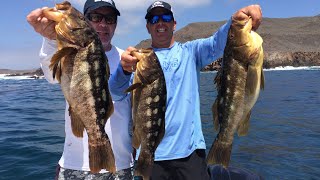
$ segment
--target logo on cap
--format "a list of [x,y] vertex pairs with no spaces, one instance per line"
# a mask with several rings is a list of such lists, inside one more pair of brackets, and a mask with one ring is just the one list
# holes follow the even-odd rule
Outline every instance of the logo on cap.
[[113,1],[111,0],[93,0],[96,2],[103,1],[108,3],[113,4]]
[[159,1],[156,1],[156,3],[155,1],[150,9],[154,8],[155,7],[164,7],[163,3]]

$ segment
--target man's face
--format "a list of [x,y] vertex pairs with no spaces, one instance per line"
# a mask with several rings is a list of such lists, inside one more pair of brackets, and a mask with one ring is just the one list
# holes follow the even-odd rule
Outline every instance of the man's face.
[[[107,51],[111,49],[111,41],[115,31],[117,24],[117,17],[116,13],[112,8],[106,7],[101,7],[99,8],[91,11],[86,14],[86,16],[89,20],[90,24],[91,24],[98,34],[101,41],[103,45],[105,50],[107,50]],[[102,20],[99,22],[97,21]],[[87,17],[90,16],[89,18]]]
[[[173,33],[176,27],[176,22],[177,21],[173,20],[169,22],[165,22],[162,18],[158,18],[160,19],[155,23],[153,24],[149,22],[148,21],[146,27],[152,38],[152,46],[158,48],[163,48],[170,47],[172,44],[174,40],[173,39]],[[151,15],[150,17],[157,15],[161,17],[161,15],[169,14],[171,13],[167,10],[163,8],[156,8],[151,11]]]

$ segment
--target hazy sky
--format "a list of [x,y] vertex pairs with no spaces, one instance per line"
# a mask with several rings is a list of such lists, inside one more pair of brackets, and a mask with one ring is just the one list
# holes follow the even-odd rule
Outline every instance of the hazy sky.
[[[0,49],[0,69],[30,69],[40,67],[38,55],[41,45],[42,39],[26,21],[26,15],[34,9],[45,6],[52,7],[56,3],[63,1],[51,0],[10,0],[1,2],[1,13],[2,11],[0,34],[1,34]],[[190,23],[195,22],[221,21],[230,18],[233,13],[243,7],[252,4],[260,4],[263,12],[263,17],[269,17],[278,18],[304,16],[314,16],[320,14],[320,0],[167,0],[173,7],[175,19],[177,20],[177,30],[178,30]],[[125,50],[129,45],[134,46],[144,39],[148,39],[149,35],[146,30],[144,17],[148,6],[154,1],[152,0],[114,0],[121,14],[115,36],[113,40],[113,44]],[[73,5],[82,12],[83,6],[85,0],[69,0]]]

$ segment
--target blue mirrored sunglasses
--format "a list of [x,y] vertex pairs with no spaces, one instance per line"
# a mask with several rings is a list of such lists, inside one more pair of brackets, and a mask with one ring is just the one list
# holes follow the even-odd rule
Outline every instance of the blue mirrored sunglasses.
[[173,18],[172,14],[164,14],[160,15],[156,15],[152,16],[149,18],[148,17],[148,21],[150,24],[154,24],[158,23],[160,18],[161,18],[163,22],[170,22],[174,19]]

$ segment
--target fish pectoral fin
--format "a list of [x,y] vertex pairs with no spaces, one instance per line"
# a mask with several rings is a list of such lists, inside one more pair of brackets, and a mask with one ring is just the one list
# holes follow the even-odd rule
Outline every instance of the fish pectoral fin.
[[248,63],[252,63],[251,64],[256,62],[259,58],[261,49],[261,47],[257,48],[254,48],[252,53],[250,54],[249,58],[248,58],[250,62]]
[[136,83],[134,84],[133,84],[124,91],[127,93],[133,91],[133,90],[142,86],[143,86],[143,83]]
[[261,66],[261,78],[260,76],[261,80],[260,89],[264,89],[265,84],[265,80],[263,68]]
[[212,106],[213,119],[214,123],[214,128],[217,132],[219,130],[219,126],[218,111],[218,105],[217,107],[218,102],[218,98],[217,98]]
[[248,134],[249,126],[249,122],[251,115],[251,111],[249,111],[239,124],[237,134],[238,132],[238,136],[246,136]]
[[68,108],[70,118],[71,120],[71,125],[73,134],[77,137],[83,137],[83,132],[85,127],[84,126],[83,122],[82,122],[80,117],[72,110],[71,106],[69,106],[69,110]]
[[75,52],[78,49],[71,47],[66,47],[59,50],[55,53],[51,59],[49,67],[52,71],[53,75],[53,79],[57,79],[60,83],[61,81],[61,62],[63,58]]
[[257,84],[259,80],[259,77],[258,72],[254,66],[248,66],[247,80],[246,83],[246,91],[248,91],[248,94],[253,94],[255,93],[257,88]]

